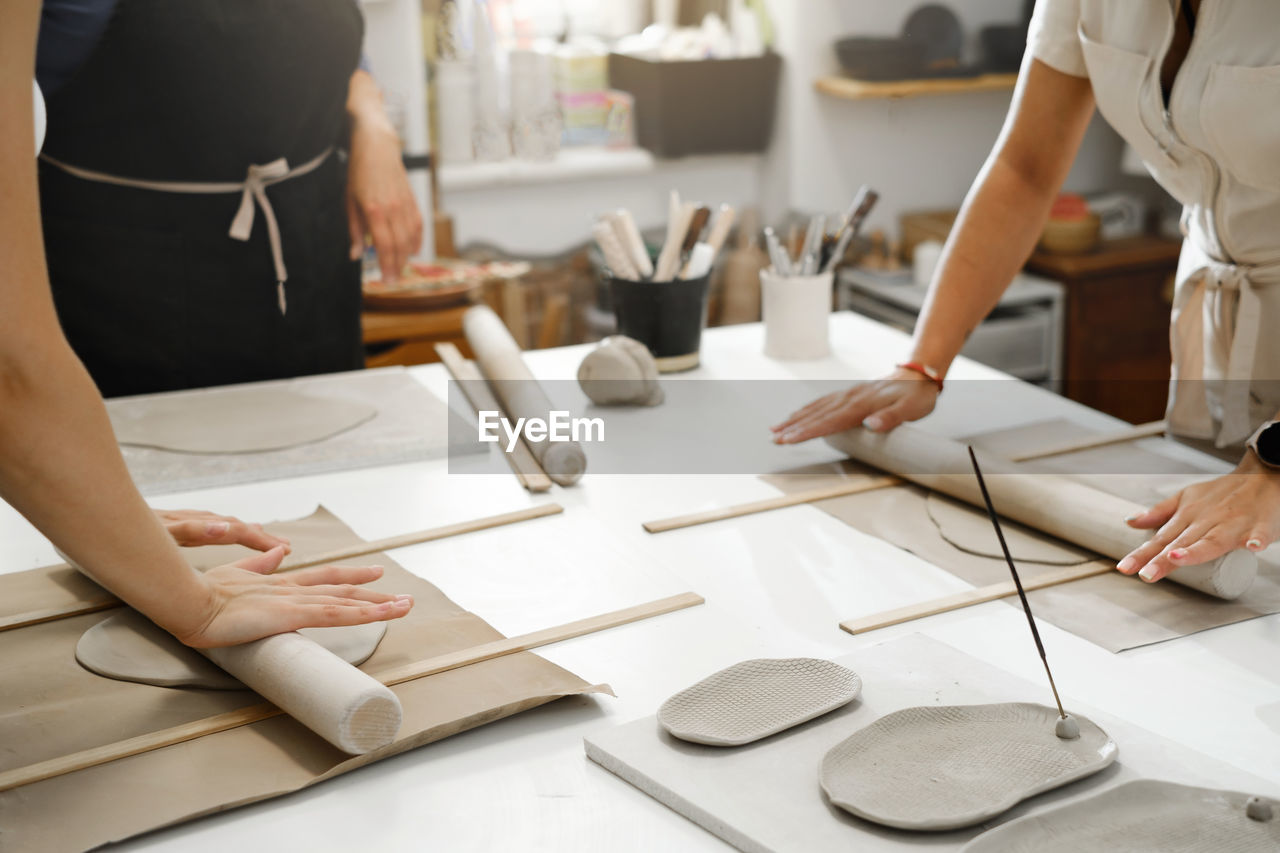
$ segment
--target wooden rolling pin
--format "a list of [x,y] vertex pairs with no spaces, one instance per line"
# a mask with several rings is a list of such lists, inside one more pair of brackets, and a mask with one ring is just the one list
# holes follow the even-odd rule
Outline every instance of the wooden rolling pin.
[[302,635],[290,632],[235,646],[202,650],[210,660],[333,745],[350,754],[363,754],[394,742],[401,724],[402,710],[399,700],[388,687]]
[[[1148,532],[1131,528],[1123,519],[1144,511],[1146,507],[1061,476],[1022,473],[1010,462],[980,451],[978,455],[998,513],[1036,529],[1118,561],[1148,539]],[[984,505],[977,481],[972,474],[964,444],[923,431],[917,427],[904,424],[885,434],[857,428],[827,437],[828,444],[855,459],[979,507]],[[1236,550],[1206,564],[1178,568],[1167,578],[1221,599],[1234,600],[1249,588],[1257,574],[1257,556],[1245,550]]]
[[[467,310],[463,319],[464,333],[478,363],[509,419],[535,418],[549,423],[552,406],[544,391],[522,360],[520,348],[500,318],[486,305],[476,305]],[[529,440],[526,436],[525,441],[544,472],[558,485],[567,486],[577,482],[585,472],[586,458],[580,444],[571,441]]]

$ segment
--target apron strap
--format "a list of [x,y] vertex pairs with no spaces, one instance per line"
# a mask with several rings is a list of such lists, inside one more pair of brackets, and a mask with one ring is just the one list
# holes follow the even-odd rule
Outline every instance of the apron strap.
[[125,187],[170,193],[203,194],[241,193],[241,202],[229,230],[230,238],[245,242],[251,237],[256,207],[262,210],[277,280],[277,293],[279,309],[283,315],[287,308],[284,285],[288,278],[283,258],[282,245],[278,222],[265,190],[269,186],[313,172],[323,164],[333,151],[331,146],[314,158],[291,170],[285,157],[266,164],[250,164],[244,182],[198,182],[152,181],[116,176],[70,165],[43,154],[42,160],[76,177],[91,181]]

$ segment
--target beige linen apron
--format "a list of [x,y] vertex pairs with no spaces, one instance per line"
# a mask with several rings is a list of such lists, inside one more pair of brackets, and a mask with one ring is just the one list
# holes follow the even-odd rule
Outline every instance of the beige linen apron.
[[1174,35],[1175,10],[1170,0],[1040,0],[1030,39],[1032,54],[1061,71],[1089,76],[1099,111],[1143,159],[1151,173],[1184,207],[1183,228],[1186,237],[1177,275],[1171,325],[1173,364],[1168,415],[1171,427],[1179,435],[1212,440],[1220,447],[1240,444],[1263,421],[1277,416],[1280,406],[1280,286],[1280,217],[1280,3],[1273,0],[1203,0],[1191,45],[1174,83],[1166,111],[1160,84],[1160,66]]

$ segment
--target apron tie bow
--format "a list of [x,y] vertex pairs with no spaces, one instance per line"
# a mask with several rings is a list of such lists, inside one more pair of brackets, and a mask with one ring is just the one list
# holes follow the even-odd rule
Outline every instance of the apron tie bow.
[[278,223],[266,192],[267,187],[315,171],[331,155],[333,148],[327,148],[316,157],[291,170],[284,157],[262,164],[250,164],[243,182],[200,182],[154,181],[121,177],[69,165],[41,153],[42,160],[74,176],[91,181],[139,189],[174,193],[199,194],[241,193],[241,202],[229,230],[229,236],[239,241],[249,241],[255,218],[255,208],[261,208],[265,220],[277,283],[277,301],[282,316],[287,310],[284,285],[287,277]]

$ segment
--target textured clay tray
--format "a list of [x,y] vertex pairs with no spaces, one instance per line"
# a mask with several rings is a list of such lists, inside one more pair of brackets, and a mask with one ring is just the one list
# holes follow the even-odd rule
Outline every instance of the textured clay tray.
[[1245,813],[1249,794],[1187,786],[1157,780],[1139,780],[1043,813],[1020,818],[977,837],[964,848],[962,853],[1069,853],[1090,850],[1122,851],[1126,853],[1222,853],[1229,850],[1244,853],[1280,850],[1280,802],[1263,798],[1258,814],[1263,815],[1269,809],[1273,815],[1269,820],[1253,819]]
[[1117,748],[1106,733],[1088,719],[1077,716],[1081,737],[1065,741],[1055,735],[1056,710],[1030,702],[1001,704],[916,707],[890,713],[841,742],[825,755],[821,769],[821,785],[832,803],[861,818],[892,827],[915,830],[945,830],[971,826],[997,816],[1024,799],[1096,773],[1116,759]]
[[679,739],[708,745],[735,746],[753,742],[827,713],[852,701],[861,691],[861,679],[855,672],[829,661],[809,658],[758,659],[741,662],[718,672],[669,698],[658,710],[657,720],[670,734]]

